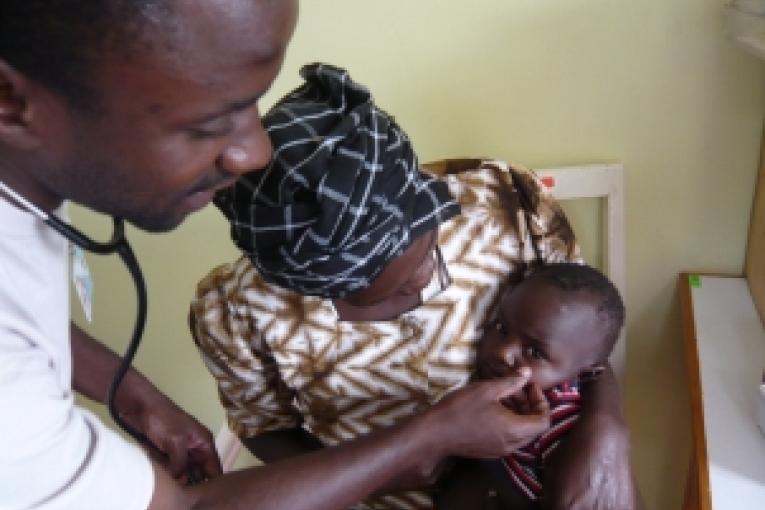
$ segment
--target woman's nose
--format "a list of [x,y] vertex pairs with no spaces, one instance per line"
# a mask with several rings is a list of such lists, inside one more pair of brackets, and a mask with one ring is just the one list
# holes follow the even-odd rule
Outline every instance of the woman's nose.
[[435,263],[434,254],[430,253],[407,281],[402,286],[400,290],[400,294],[407,295],[413,295],[418,293],[428,286],[433,276],[435,269]]
[[270,161],[273,151],[270,138],[264,128],[258,110],[253,108],[254,112],[248,112],[248,118],[240,130],[241,134],[233,139],[224,149],[219,157],[218,166],[227,173],[234,176],[265,168]]

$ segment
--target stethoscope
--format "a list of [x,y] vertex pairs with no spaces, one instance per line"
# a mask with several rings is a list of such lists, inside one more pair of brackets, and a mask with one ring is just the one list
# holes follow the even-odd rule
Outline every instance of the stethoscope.
[[109,387],[107,395],[107,403],[110,415],[117,424],[139,442],[161,453],[157,447],[145,435],[122,419],[116,407],[115,400],[117,391],[119,386],[130,367],[138,349],[145,325],[147,310],[147,294],[144,279],[137,260],[125,236],[124,229],[124,223],[121,218],[113,217],[113,233],[110,240],[106,242],[96,242],[77,229],[67,224],[54,215],[45,212],[20,195],[0,180],[0,190],[21,206],[37,217],[68,240],[83,249],[101,255],[117,253],[131,275],[137,291],[137,316],[131,339],[117,371]]

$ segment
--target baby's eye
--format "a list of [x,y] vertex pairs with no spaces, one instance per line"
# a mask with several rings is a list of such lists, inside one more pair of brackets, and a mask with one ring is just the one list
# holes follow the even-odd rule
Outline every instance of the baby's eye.
[[523,356],[528,359],[538,360],[544,358],[544,354],[542,351],[531,345],[528,345],[523,348]]
[[499,320],[497,320],[494,324],[494,328],[496,332],[500,333],[502,335],[506,335],[507,333],[507,329],[503,323]]

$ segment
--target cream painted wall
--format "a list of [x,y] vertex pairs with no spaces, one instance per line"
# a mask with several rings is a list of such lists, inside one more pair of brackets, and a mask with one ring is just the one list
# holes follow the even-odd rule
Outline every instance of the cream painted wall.
[[[296,71],[301,63],[321,60],[346,66],[355,78],[371,87],[379,103],[399,119],[425,161],[444,157],[488,155],[535,167],[621,160],[626,166],[628,250],[628,360],[626,407],[633,434],[635,468],[648,509],[678,509],[688,457],[690,432],[675,283],[677,271],[690,268],[737,272],[741,271],[765,105],[764,66],[728,43],[723,34],[723,0],[487,0],[476,2],[445,0],[362,2],[355,0],[302,1],[301,20],[283,72],[263,106],[299,82]],[[148,331],[137,364],[176,400],[216,430],[222,419],[212,383],[191,345],[185,325],[186,308],[195,283],[211,266],[233,259],[235,251],[228,242],[226,226],[211,207],[166,237],[131,233],[146,273],[152,298]],[[129,282],[116,262],[91,259],[96,277],[96,321],[91,330],[117,347],[124,345],[135,312]],[[89,227],[101,222],[75,209],[75,221]]]

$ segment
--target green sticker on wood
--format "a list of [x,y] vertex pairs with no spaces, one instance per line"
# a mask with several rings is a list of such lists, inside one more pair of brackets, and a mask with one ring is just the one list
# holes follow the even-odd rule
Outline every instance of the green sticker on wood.
[[701,286],[701,279],[699,275],[695,274],[691,274],[690,276],[689,274],[689,283],[691,287],[696,288],[700,288]]

